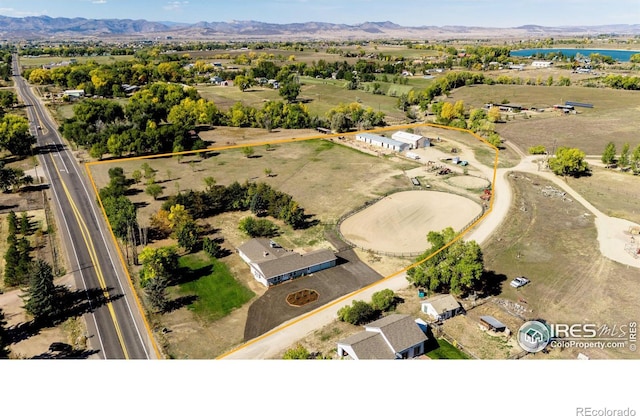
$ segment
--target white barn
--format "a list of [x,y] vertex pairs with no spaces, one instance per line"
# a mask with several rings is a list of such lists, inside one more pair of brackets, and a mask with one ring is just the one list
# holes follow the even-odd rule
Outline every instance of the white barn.
[[241,258],[248,264],[255,279],[267,287],[292,279],[335,266],[337,259],[331,250],[323,249],[303,254],[285,249],[273,241],[265,238],[254,238],[239,246],[237,251]]
[[399,152],[409,149],[409,144],[382,136],[374,134],[368,133],[360,133],[356,135],[356,140],[384,148]]
[[547,68],[551,67],[553,63],[550,61],[533,61],[531,65],[532,67],[537,68]]
[[422,147],[427,147],[431,145],[429,139],[423,136],[402,131],[398,131],[391,136],[393,140],[408,144],[410,147],[410,149],[416,149]]

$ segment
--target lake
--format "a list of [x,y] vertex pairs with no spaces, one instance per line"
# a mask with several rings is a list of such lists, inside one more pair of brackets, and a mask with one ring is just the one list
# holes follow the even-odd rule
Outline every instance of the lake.
[[535,49],[531,49],[513,50],[509,55],[517,57],[527,57],[532,56],[538,53],[542,53],[545,54],[555,52],[555,53],[560,52],[566,56],[572,57],[579,53],[584,56],[588,57],[591,53],[597,53],[601,55],[609,56],[618,61],[623,62],[630,62],[630,57],[634,54],[640,54],[640,51],[620,50],[594,49],[586,49],[552,48],[546,49],[539,48]]

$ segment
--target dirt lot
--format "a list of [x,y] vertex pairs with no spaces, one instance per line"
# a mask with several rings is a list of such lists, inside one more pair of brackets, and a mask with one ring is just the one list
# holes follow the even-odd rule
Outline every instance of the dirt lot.
[[341,225],[341,232],[346,239],[360,247],[385,252],[422,252],[430,246],[425,237],[431,231],[439,231],[447,227],[452,227],[456,230],[460,230],[483,211],[479,204],[461,196],[441,192],[421,191],[408,191],[393,194],[379,201],[345,220]]
[[[640,272],[636,269],[621,265],[602,256],[599,251],[594,220],[581,205],[558,198],[544,196],[541,190],[550,184],[534,175],[517,173],[511,175],[509,180],[514,189],[513,204],[508,215],[509,221],[504,222],[484,249],[485,266],[503,280],[501,297],[513,302],[523,299],[531,313],[527,318],[541,318],[550,322],[607,324],[609,326],[626,324],[630,321],[638,321],[640,317],[636,306],[640,300],[636,287]],[[597,353],[608,358],[638,358],[637,354],[625,350],[611,349]],[[532,282],[518,290],[509,286],[510,279],[522,275],[527,276]]]

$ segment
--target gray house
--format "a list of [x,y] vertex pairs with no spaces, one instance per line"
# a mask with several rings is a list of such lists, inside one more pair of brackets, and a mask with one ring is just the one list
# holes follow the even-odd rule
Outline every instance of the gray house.
[[420,328],[419,324],[410,315],[392,314],[364,326],[365,331],[353,335],[337,343],[337,353],[339,357],[357,360],[364,359],[403,359],[414,358],[425,353],[425,345],[428,339],[426,335]]
[[267,287],[292,279],[335,266],[338,259],[331,250],[323,249],[301,254],[294,251],[285,249],[273,241],[266,238],[254,238],[239,246],[237,251],[241,258],[248,264],[255,279]]

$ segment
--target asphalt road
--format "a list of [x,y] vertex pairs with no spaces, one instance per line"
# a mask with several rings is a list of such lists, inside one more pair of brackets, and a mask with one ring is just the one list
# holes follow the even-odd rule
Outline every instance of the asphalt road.
[[98,352],[92,356],[104,359],[153,359],[159,356],[150,334],[116,250],[115,244],[100,210],[84,169],[80,166],[58,133],[57,124],[53,121],[42,103],[34,94],[29,86],[20,75],[18,57],[14,54],[13,61],[14,80],[17,92],[25,104],[33,135],[37,138],[39,165],[37,169],[40,177],[42,170],[50,186],[49,201],[54,211],[59,232],[72,269],[77,289],[85,291],[91,306],[91,312],[85,314],[90,348]]

